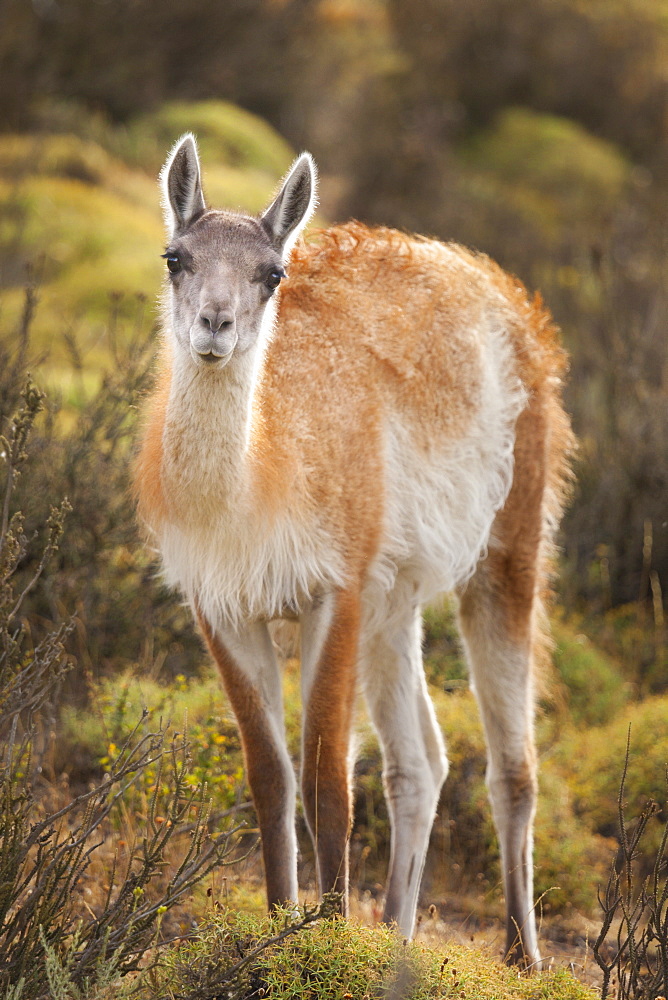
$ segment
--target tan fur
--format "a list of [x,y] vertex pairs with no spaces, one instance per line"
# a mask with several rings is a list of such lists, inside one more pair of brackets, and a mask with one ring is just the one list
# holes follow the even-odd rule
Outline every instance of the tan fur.
[[305,717],[303,748],[302,783],[307,820],[316,848],[321,891],[338,891],[342,893],[344,909],[347,909],[348,873],[348,838],[352,821],[349,766],[349,743],[357,660],[360,619],[359,590],[338,595],[332,625],[318,665],[310,698],[304,707]]
[[167,516],[167,505],[162,485],[163,435],[170,388],[171,366],[168,350],[164,346],[157,368],[157,374],[155,387],[144,416],[142,445],[134,464],[134,487],[137,500],[139,517],[146,524],[158,524]]
[[[495,286],[502,295],[494,306],[512,337],[520,378],[532,395],[540,389],[542,409],[551,416],[549,438],[545,438],[548,483],[553,499],[555,520],[564,497],[571,436],[559,403],[560,381],[567,364],[550,319],[538,300],[530,302],[522,285],[485,257],[455,246],[447,248],[469,268],[449,274],[433,250],[440,245],[386,229],[371,229],[354,222],[317,234],[313,242],[299,244],[293,253],[288,280],[281,293],[276,334],[270,344],[256,400],[252,447],[258,506],[264,511],[279,509],[287,501],[298,503],[306,478],[316,504],[326,504],[330,527],[347,538],[346,548],[356,567],[369,560],[369,538],[375,534],[382,507],[380,458],[378,448],[381,421],[389,406],[412,415],[417,443],[426,453],[443,439],[457,438],[478,401],[478,358],[461,317],[473,325],[483,305],[489,307],[489,286]],[[165,350],[135,475],[141,515],[148,524],[163,519],[169,502],[160,486],[160,445],[171,376],[169,355]],[[429,336],[435,322],[444,332],[438,339]],[[410,309],[406,308],[406,290],[410,289]],[[368,295],[381,284],[382,294]]]

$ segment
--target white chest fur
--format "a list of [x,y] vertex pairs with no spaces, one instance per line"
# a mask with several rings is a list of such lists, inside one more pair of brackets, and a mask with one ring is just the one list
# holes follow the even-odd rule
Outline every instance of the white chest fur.
[[253,489],[254,473],[250,442],[252,380],[230,375],[222,392],[220,380],[185,377],[175,374],[163,440],[162,480],[171,513],[156,532],[167,583],[177,587],[192,606],[197,606],[214,627],[218,625],[238,626],[241,621],[275,618],[287,609],[296,610],[318,592],[343,583],[342,564],[315,510],[307,503],[293,503],[288,511],[272,512]]

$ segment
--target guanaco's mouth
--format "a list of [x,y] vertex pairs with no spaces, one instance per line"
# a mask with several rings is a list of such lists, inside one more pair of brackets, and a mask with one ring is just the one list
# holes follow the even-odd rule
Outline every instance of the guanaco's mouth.
[[200,367],[213,368],[220,367],[224,367],[231,358],[233,351],[228,352],[228,354],[221,356],[215,354],[211,352],[205,354],[198,352],[191,348],[191,354],[196,364]]

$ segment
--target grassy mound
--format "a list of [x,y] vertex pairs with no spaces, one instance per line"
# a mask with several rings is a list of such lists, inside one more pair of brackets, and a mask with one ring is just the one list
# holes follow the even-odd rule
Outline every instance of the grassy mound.
[[[206,996],[231,995],[238,997],[269,996],[273,998],[326,997],[330,1000],[370,1000],[374,997],[400,997],[404,1000],[453,997],[473,1000],[549,997],[553,1000],[585,1000],[597,995],[565,971],[520,978],[516,971],[502,966],[480,951],[456,945],[438,949],[417,943],[406,944],[394,930],[384,927],[370,928],[336,918],[322,920],[291,933],[294,917],[288,913],[260,920],[225,910],[214,913],[196,939],[171,953],[162,969],[137,991],[140,998],[180,997],[189,1000]],[[233,970],[263,944],[263,949],[233,976]]]
[[629,164],[613,145],[593,136],[580,126],[569,120],[520,108],[505,108],[490,128],[478,133],[459,149],[460,160],[470,173],[471,193],[484,204],[501,205],[521,223],[533,228],[545,244],[557,246],[566,233],[592,226],[592,214],[600,227],[615,208],[630,173]]
[[129,144],[140,165],[151,170],[158,169],[164,161],[166,151],[182,133],[190,131],[196,134],[202,157],[213,162],[222,162],[230,169],[240,171],[252,171],[258,174],[281,175],[288,167],[293,156],[291,148],[266,121],[237,106],[221,101],[210,100],[197,102],[169,102],[152,114],[139,117],[127,129]]

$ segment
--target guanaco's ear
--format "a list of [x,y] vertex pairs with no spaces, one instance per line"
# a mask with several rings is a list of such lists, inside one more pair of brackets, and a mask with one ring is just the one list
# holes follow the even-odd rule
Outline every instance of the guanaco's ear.
[[166,227],[170,236],[183,231],[200,215],[206,210],[201,183],[200,165],[195,138],[192,133],[186,133],[175,144],[161,172],[160,177],[163,193],[163,206]]
[[314,161],[309,153],[304,153],[296,159],[285,178],[275,199],[261,216],[261,222],[268,234],[275,249],[286,255],[315,210],[316,204],[317,173]]

